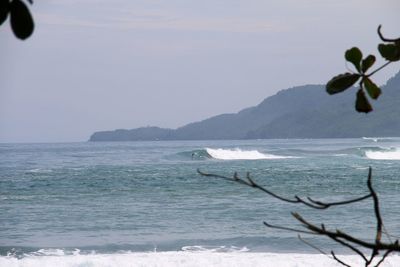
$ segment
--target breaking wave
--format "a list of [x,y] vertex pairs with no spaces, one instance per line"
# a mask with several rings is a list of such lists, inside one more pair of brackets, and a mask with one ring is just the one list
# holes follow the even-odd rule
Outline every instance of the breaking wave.
[[186,246],[182,247],[182,251],[191,252],[226,252],[224,253],[233,252],[247,252],[250,250],[246,247],[242,247],[230,246],[201,246],[198,245],[194,246]]
[[377,160],[400,160],[400,148],[385,146],[360,146],[358,147],[351,147],[334,150],[324,149],[283,149],[275,150],[271,153],[267,153],[262,150],[235,148],[208,148],[179,152],[170,156],[172,159],[193,160],[199,161],[212,159],[223,160],[265,160],[288,159],[298,158],[319,157],[319,156],[326,157],[353,157]]
[[386,142],[399,141],[399,138],[397,137],[362,137],[362,139],[366,141],[379,142]]
[[[26,257],[20,259],[10,256],[0,256],[0,267],[38,267],[49,266],[72,267],[91,267],[95,266],[100,267],[154,267],[158,266],[173,267],[219,267],[248,266],[259,267],[264,266],[287,267],[333,267],[338,266],[337,262],[324,255],[316,254],[284,253],[272,253],[234,252],[214,252],[211,250],[202,250],[194,252],[183,251],[169,252],[122,252],[114,254],[96,254],[98,253],[84,254],[78,253],[66,255],[61,250],[54,253],[54,251],[46,255],[26,255]],[[399,266],[400,260],[400,255],[394,255],[388,257],[382,266],[387,267]],[[357,255],[341,255],[341,259],[355,266],[361,265],[361,261]]]
[[370,159],[379,160],[400,160],[400,150],[396,148],[397,149],[390,149],[382,151],[375,151],[369,150],[365,152],[365,156]]
[[378,138],[368,137],[362,137],[363,140],[369,140],[374,142],[378,142],[379,139]]
[[219,149],[206,148],[207,153],[213,158],[215,159],[226,160],[248,160],[269,159],[280,159],[291,158],[293,157],[285,156],[281,156],[270,154],[262,153],[256,150],[243,150],[236,148],[238,149],[225,149],[217,148]]
[[199,150],[186,151],[177,153],[176,155],[181,158],[185,159],[200,160],[206,160],[211,158],[211,157],[207,152],[206,150],[202,149],[197,149]]

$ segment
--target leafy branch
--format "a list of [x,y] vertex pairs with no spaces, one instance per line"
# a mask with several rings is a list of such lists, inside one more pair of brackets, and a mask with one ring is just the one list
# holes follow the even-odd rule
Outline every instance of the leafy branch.
[[373,110],[369,98],[374,100],[378,99],[382,92],[380,87],[370,79],[373,75],[387,66],[392,63],[400,60],[400,38],[395,39],[391,39],[384,37],[381,31],[381,25],[379,25],[377,31],[380,38],[384,43],[378,44],[378,50],[381,56],[387,61],[381,66],[372,71],[368,72],[375,63],[376,59],[375,55],[369,55],[364,58],[361,50],[357,47],[353,47],[345,52],[345,60],[352,63],[355,69],[354,71],[341,74],[334,77],[327,83],[326,90],[328,94],[336,94],[344,91],[348,89],[358,82],[358,86],[359,88],[356,95],[355,109],[359,112],[367,113]]
[[[322,250],[302,238],[300,234],[324,236],[351,250],[361,257],[365,263],[365,267],[372,266],[378,267],[392,252],[400,252],[399,240],[391,241],[390,237],[384,229],[384,225],[381,215],[378,196],[372,185],[372,169],[369,168],[367,183],[367,187],[369,191],[367,195],[338,202],[325,202],[315,200],[309,197],[303,198],[296,195],[290,198],[278,195],[269,189],[258,184],[251,178],[250,173],[247,173],[245,178],[240,178],[236,172],[232,177],[208,173],[198,170],[197,171],[201,176],[217,178],[238,183],[244,185],[257,189],[267,194],[272,197],[287,203],[300,204],[315,209],[327,209],[336,206],[343,206],[360,202],[368,199],[372,199],[376,223],[375,238],[374,242],[361,239],[353,236],[339,229],[333,230],[327,229],[324,224],[318,225],[310,222],[304,218],[298,213],[292,211],[291,215],[295,218],[302,228],[295,228],[285,227],[264,222],[264,225],[270,228],[281,230],[296,232],[300,240],[304,243],[335,260],[345,266],[350,267],[352,266],[341,260],[332,250],[329,255]],[[382,241],[382,234],[388,235],[389,242]],[[369,254],[362,252],[360,247],[364,249],[369,250]],[[380,253],[383,253],[381,258],[377,258]]]

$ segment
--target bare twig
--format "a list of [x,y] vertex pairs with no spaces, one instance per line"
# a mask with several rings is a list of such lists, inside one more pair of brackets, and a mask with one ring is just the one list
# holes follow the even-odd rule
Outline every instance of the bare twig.
[[357,254],[366,262],[368,261],[368,260],[364,254],[358,249],[356,247],[349,244],[334,236],[329,236],[331,239],[340,244],[348,248]]
[[365,75],[365,77],[369,77],[373,75],[390,64],[393,62],[391,61],[389,61],[385,63],[381,66],[375,70],[370,73],[371,74]]
[[307,198],[309,201],[315,204],[329,208],[330,206],[334,206],[345,205],[361,201],[369,198],[373,196],[371,194],[367,194],[367,195],[357,198],[354,199],[337,202],[326,203],[319,201],[313,200],[312,198],[308,197]]
[[384,224],[382,224],[382,233],[385,234],[389,241],[392,242],[391,236],[392,237],[389,233],[388,235],[388,232]]
[[[316,209],[326,209],[335,206],[342,206],[359,202],[371,198],[373,202],[374,212],[376,220],[376,230],[374,242],[366,241],[348,234],[338,229],[334,231],[326,229],[325,225],[318,226],[306,220],[298,213],[292,212],[292,215],[306,230],[274,225],[264,222],[265,226],[276,229],[295,232],[299,234],[298,236],[301,241],[311,247],[318,250],[321,253],[327,255],[324,251],[301,238],[300,234],[308,234],[326,236],[339,244],[353,251],[363,259],[366,267],[370,266],[374,261],[375,257],[378,256],[380,251],[385,251],[382,257],[375,266],[379,266],[392,252],[400,252],[400,248],[399,241],[392,242],[384,226],[380,211],[378,195],[374,189],[372,183],[372,169],[369,168],[367,183],[369,194],[357,198],[335,202],[324,202],[312,199],[310,196],[304,199],[296,195],[292,198],[283,197],[258,184],[250,177],[250,173],[247,173],[245,179],[240,178],[236,171],[232,177],[207,173],[197,170],[200,175],[209,177],[220,178],[225,180],[232,181],[255,188],[275,198],[288,203],[301,204]],[[341,260],[331,251],[332,258],[344,266],[352,267]],[[368,257],[363,253],[359,247],[372,250]],[[382,237],[383,233],[388,235],[389,239],[389,243],[383,242]]]
[[202,176],[218,178],[230,181],[232,181],[258,189],[271,196],[282,201],[295,204],[303,204],[309,207],[316,209],[326,209],[332,206],[336,206],[345,205],[362,201],[373,196],[370,194],[357,198],[344,201],[336,202],[327,202],[317,201],[312,199],[308,197],[307,199],[308,201],[305,200],[296,195],[295,194],[294,199],[283,197],[273,192],[258,184],[251,178],[249,173],[246,174],[246,181],[238,176],[237,172],[235,172],[233,177],[229,177],[221,175],[216,174],[206,173],[197,168],[197,172]]
[[[367,185],[372,195],[374,207],[374,211],[377,222],[376,227],[376,231],[375,244],[378,245],[381,243],[382,235],[382,220],[379,207],[379,200],[377,195],[372,186],[372,173],[371,166],[369,169]],[[369,261],[367,262],[368,264],[372,262],[375,256],[379,254],[377,247],[376,247],[372,249],[372,251],[371,256]]]
[[377,267],[382,263],[383,263],[386,258],[392,251],[393,250],[387,250],[384,254],[380,260],[380,262],[379,260],[375,266],[376,267]]
[[298,234],[298,239],[303,242],[303,243],[316,250],[320,253],[329,257],[328,254],[316,246],[302,238],[300,234]]
[[373,199],[375,216],[377,221],[376,239],[375,240],[376,244],[378,244],[381,242],[382,232],[382,220],[380,212],[379,204],[379,200],[377,195],[372,186],[372,170],[370,166],[369,168],[368,179],[367,184],[368,188],[370,191]]
[[326,230],[325,227],[319,227],[305,220],[302,216],[297,213],[292,213],[293,217],[298,220],[301,224],[311,231],[319,234],[320,235],[342,239],[354,244],[370,249],[385,250],[391,250],[395,251],[400,252],[400,246],[395,243],[385,243],[381,242],[377,243],[373,243],[356,238],[339,230],[333,231]]
[[298,229],[287,227],[279,226],[270,224],[264,221],[264,225],[270,228],[282,230],[295,232],[297,233],[301,233],[314,235],[318,235],[317,233],[309,231],[306,231]]
[[331,254],[336,261],[343,265],[347,267],[351,267],[351,266],[347,264],[338,258],[337,257],[333,251],[331,251]]
[[392,242],[391,239],[392,238],[400,239],[400,236],[392,235],[394,234],[389,234],[387,230],[386,231],[384,224],[383,227],[384,225],[383,233],[388,236],[390,242]]

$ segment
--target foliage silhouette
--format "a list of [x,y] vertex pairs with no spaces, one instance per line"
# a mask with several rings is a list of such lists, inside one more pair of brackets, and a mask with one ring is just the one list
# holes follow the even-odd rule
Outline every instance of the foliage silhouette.
[[[15,36],[19,39],[24,40],[30,37],[34,30],[34,21],[27,5],[21,0],[0,0],[0,26],[6,21],[9,16],[10,18],[10,22],[11,28]],[[33,4],[33,0],[27,0],[29,4]]]
[[356,47],[351,48],[345,52],[345,59],[354,65],[355,71],[349,73],[349,72],[335,76],[326,84],[326,90],[328,94],[336,94],[344,91],[348,89],[358,82],[359,88],[356,95],[355,109],[359,112],[367,113],[373,110],[373,109],[367,96],[375,101],[381,94],[381,88],[372,81],[370,77],[393,62],[400,61],[400,38],[394,39],[385,38],[381,32],[381,25],[379,25],[377,31],[380,38],[384,43],[378,44],[378,50],[382,58],[388,61],[378,68],[368,73],[368,71],[374,64],[377,58],[373,55],[369,55],[363,59],[363,55],[360,49]]

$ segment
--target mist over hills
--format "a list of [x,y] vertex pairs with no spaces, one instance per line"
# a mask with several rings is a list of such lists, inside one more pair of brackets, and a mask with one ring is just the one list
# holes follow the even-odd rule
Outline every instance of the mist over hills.
[[265,99],[257,106],[244,109],[237,113],[219,115],[197,122],[191,123],[176,129],[168,129],[156,127],[145,127],[128,130],[121,129],[112,131],[104,131],[96,132],[91,136],[89,141],[116,141],[173,140],[207,140],[230,139],[255,139],[278,138],[327,138],[400,136],[400,73],[398,73],[382,87],[382,94],[377,101],[372,101],[374,111],[368,114],[359,114],[354,109],[356,88],[349,89],[343,93],[331,96],[326,93],[324,85],[308,85],[295,87],[280,91],[276,94]]

